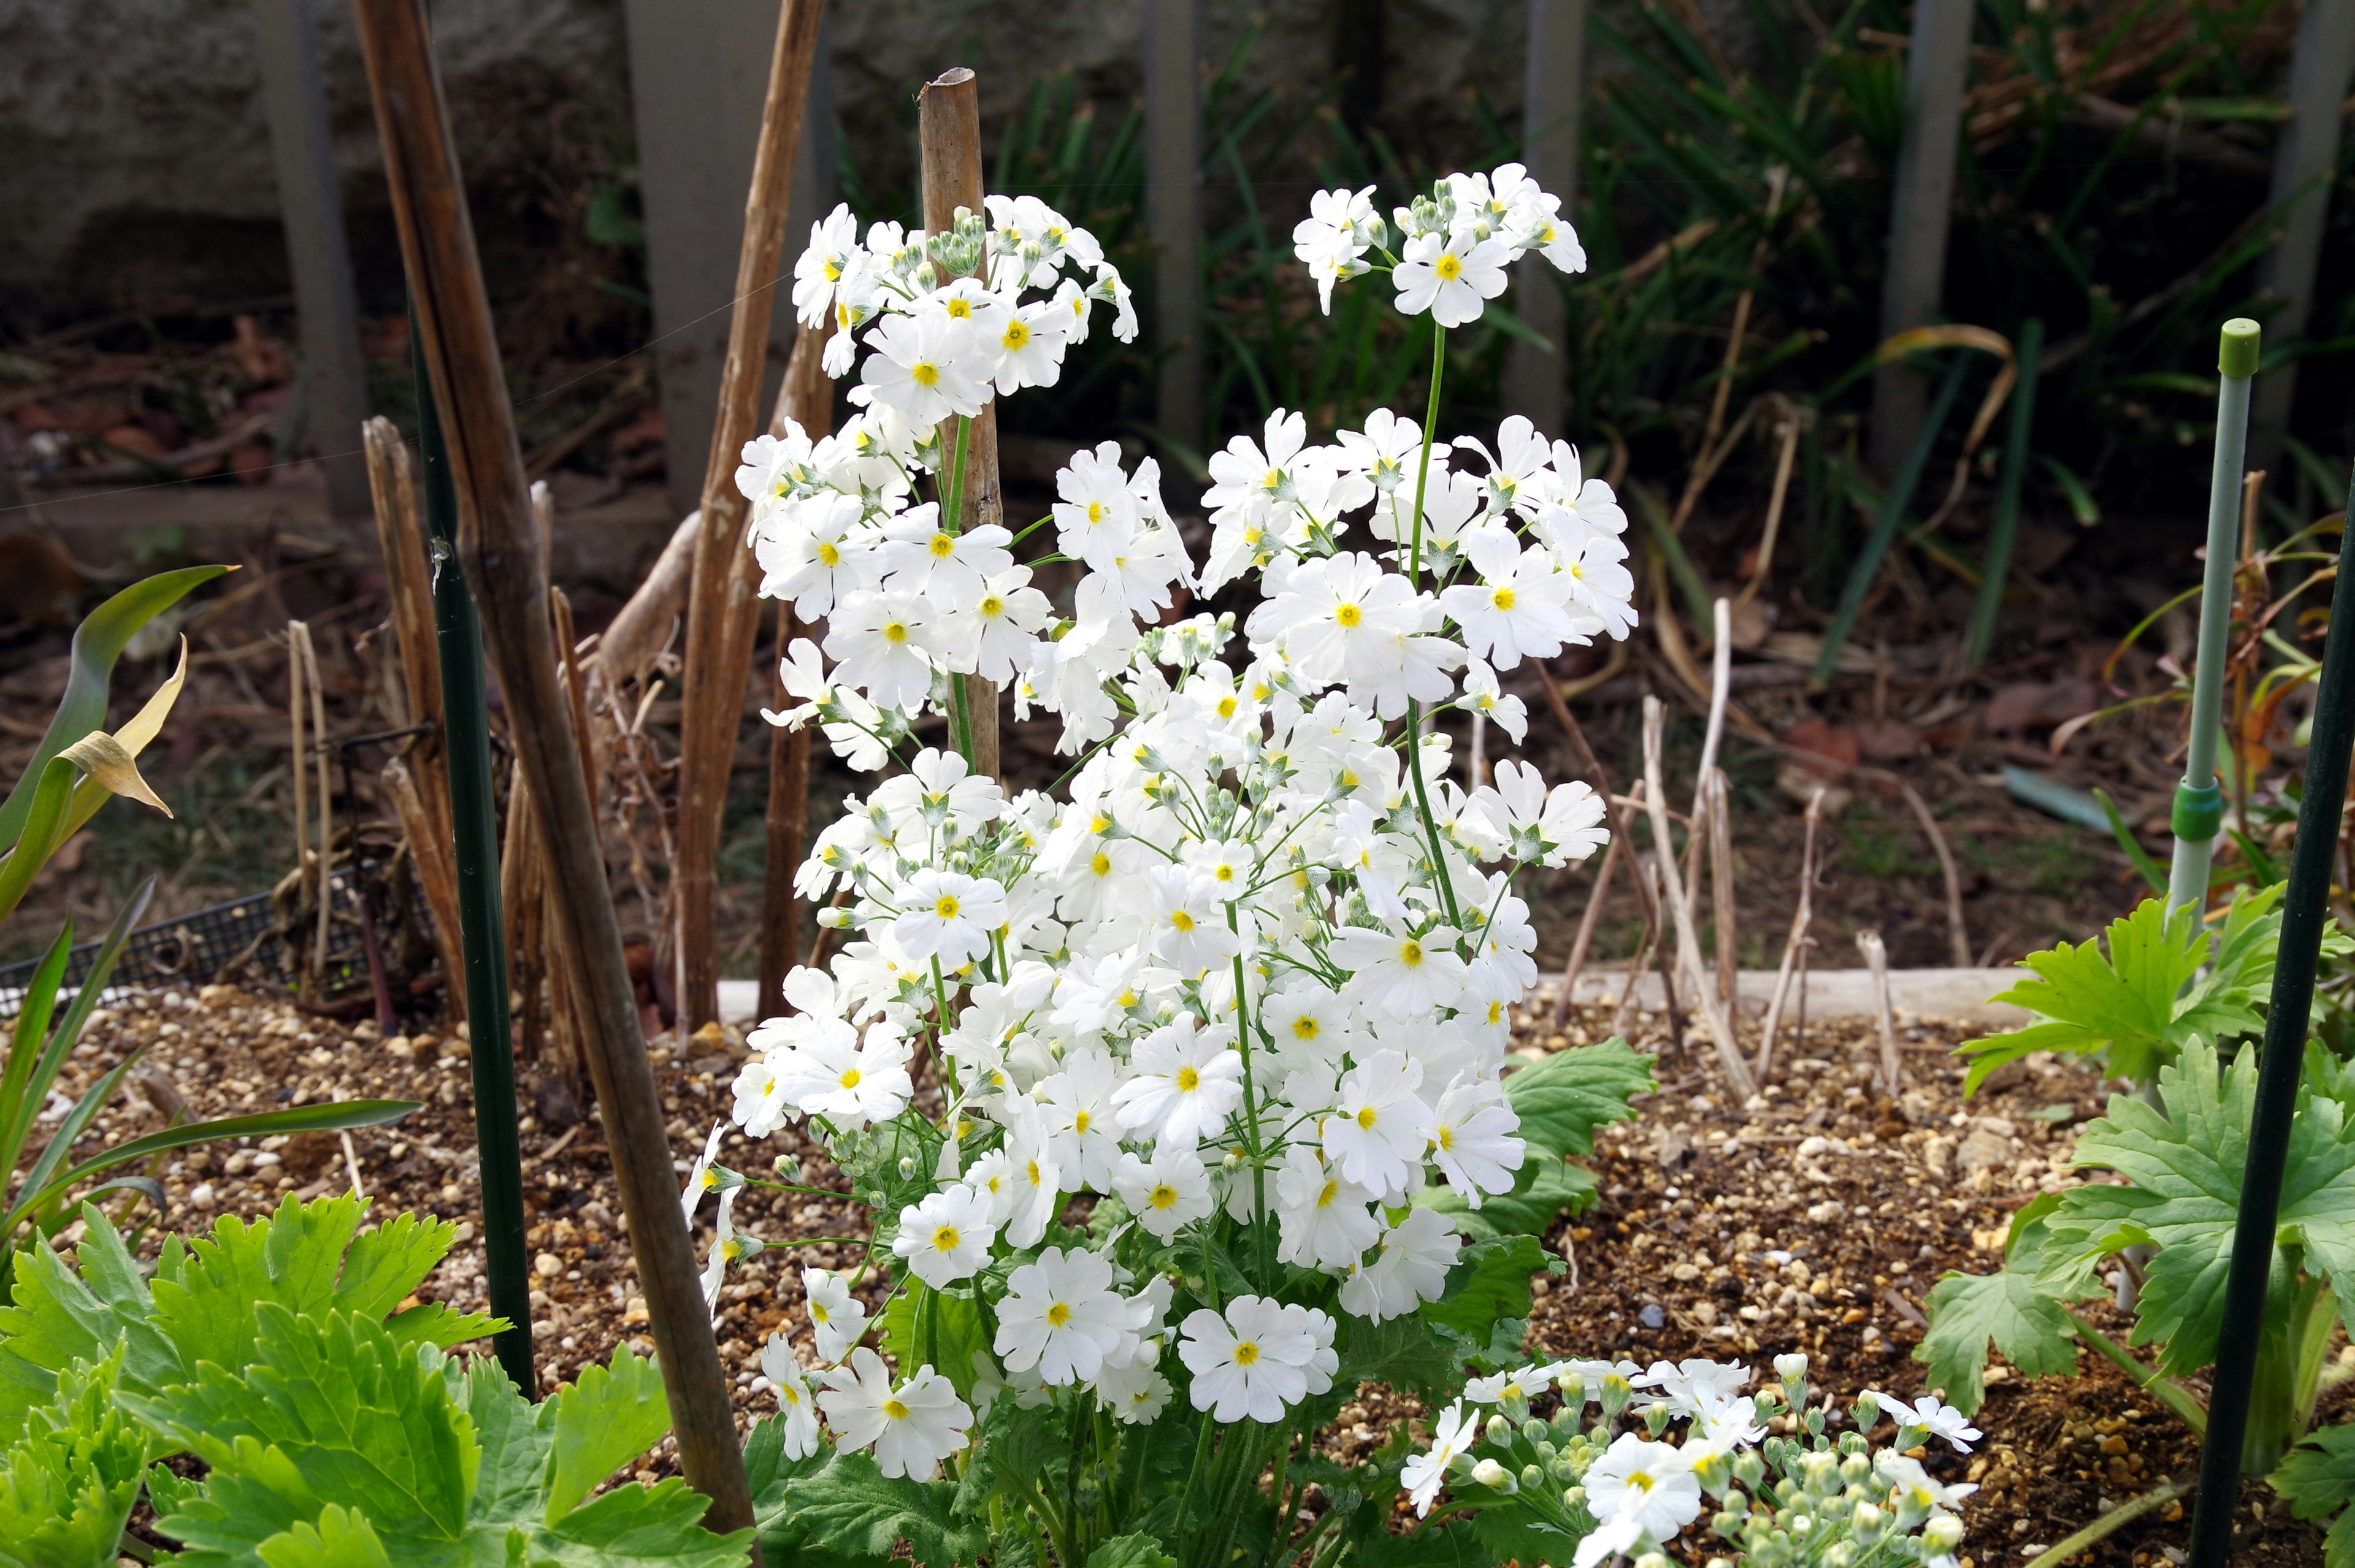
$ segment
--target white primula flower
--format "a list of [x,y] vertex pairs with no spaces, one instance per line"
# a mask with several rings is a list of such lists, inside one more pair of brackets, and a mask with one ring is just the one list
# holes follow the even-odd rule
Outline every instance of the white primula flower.
[[1468,661],[1462,683],[1462,695],[1455,706],[1460,709],[1479,715],[1498,725],[1517,746],[1524,742],[1528,729],[1528,709],[1519,696],[1504,693],[1490,665],[1475,656]]
[[1507,287],[1509,251],[1500,239],[1478,239],[1468,233],[1419,235],[1407,242],[1401,261],[1393,272],[1397,309],[1409,315],[1430,313],[1438,325],[1446,329],[1468,325],[1481,318],[1487,301],[1501,295]]
[[1458,1456],[1466,1453],[1477,1437],[1480,1425],[1476,1413],[1467,1415],[1460,1401],[1451,1404],[1441,1414],[1433,1431],[1429,1449],[1408,1457],[1401,1470],[1401,1483],[1404,1486],[1419,1517],[1426,1517],[1446,1480],[1448,1469]]
[[917,423],[935,423],[952,416],[975,416],[988,399],[986,350],[977,350],[967,325],[952,317],[944,309],[932,308],[914,316],[894,315],[886,318],[867,339],[870,351],[861,372],[862,383],[878,403],[900,411]]
[[1169,1242],[1182,1227],[1213,1211],[1208,1174],[1196,1153],[1174,1147],[1157,1150],[1149,1165],[1132,1153],[1123,1153],[1112,1184],[1114,1190],[1145,1230],[1163,1242]]
[[892,935],[901,949],[916,959],[937,959],[943,969],[953,969],[990,951],[992,935],[1007,923],[1007,913],[1005,891],[997,881],[926,867],[911,878],[901,892],[901,912],[891,925]]
[[915,1276],[937,1290],[970,1275],[986,1261],[997,1230],[991,1218],[989,1199],[970,1187],[960,1185],[927,1195],[921,1202],[901,1209],[900,1232],[892,1247]]
[[836,674],[840,681],[860,688],[880,708],[911,709],[921,704],[930,689],[933,667],[928,656],[933,612],[921,596],[906,592],[858,592],[838,603],[829,619],[825,651],[837,661]]
[[1453,1003],[1462,990],[1465,964],[1455,949],[1460,933],[1445,926],[1435,926],[1421,933],[1349,926],[1335,932],[1327,950],[1334,963],[1353,973],[1352,990],[1360,993],[1366,1002],[1396,1019],[1420,1018]]
[[1459,1078],[1442,1094],[1433,1115],[1431,1159],[1453,1189],[1463,1194],[1471,1209],[1478,1210],[1486,1194],[1501,1195],[1511,1191],[1526,1156],[1526,1145],[1516,1136],[1519,1120],[1493,1078],[1466,1081]]
[[982,525],[957,533],[942,525],[937,507],[929,504],[905,511],[885,523],[876,558],[888,592],[923,596],[939,612],[967,607],[984,592],[986,583],[1013,568],[1008,531],[996,524]]
[[1982,1438],[1983,1433],[1969,1424],[1969,1418],[1933,1395],[1925,1395],[1910,1403],[1898,1397],[1867,1389],[1862,1395],[1873,1401],[1900,1429],[1900,1450],[1914,1445],[1902,1440],[1911,1435],[1917,1444],[1922,1435],[1934,1435],[1946,1441],[1959,1452],[1969,1454],[1973,1443]]
[[1112,1096],[1123,1126],[1133,1132],[1151,1132],[1157,1145],[1189,1150],[1220,1129],[1241,1099],[1241,1058],[1232,1047],[1234,1030],[1228,1025],[1200,1026],[1189,1012],[1138,1041],[1132,1057],[1133,1076]]
[[1061,1385],[1097,1377],[1106,1355],[1121,1341],[1126,1305],[1113,1290],[1112,1265],[1102,1253],[1049,1247],[1035,1261],[1015,1268],[1007,1278],[1007,1294],[997,1305],[998,1326],[993,1348],[1010,1371],[1035,1369],[1047,1385]]
[[792,298],[799,325],[813,329],[825,323],[832,305],[836,286],[851,272],[859,260],[857,220],[847,205],[838,205],[825,219],[812,224],[808,246],[794,263]]
[[1247,1419],[1271,1424],[1284,1420],[1286,1409],[1309,1392],[1308,1369],[1318,1349],[1313,1328],[1271,1298],[1247,1295],[1231,1299],[1223,1314],[1205,1308],[1191,1313],[1181,1325],[1180,1358],[1193,1373],[1189,1398],[1195,1409],[1209,1412],[1216,1422]]
[[1240,936],[1229,927],[1220,884],[1208,875],[1181,866],[1155,866],[1149,874],[1150,907],[1155,953],[1188,977],[1237,954],[1240,946]]
[[713,1167],[728,1124],[716,1121],[709,1134],[706,1146],[693,1164],[682,1191],[681,1205],[683,1219],[691,1225],[704,1193],[721,1189],[725,1174]]
[[778,1067],[786,1095],[806,1114],[825,1116],[837,1124],[855,1128],[892,1116],[905,1107],[913,1092],[906,1066],[912,1048],[896,1026],[879,1021],[868,1027],[863,1040],[858,1029],[841,1019],[804,1016],[792,1021],[802,1026],[794,1034],[795,1044]]
[[1379,1237],[1381,1227],[1371,1209],[1378,1194],[1348,1182],[1327,1165],[1314,1147],[1295,1143],[1287,1149],[1274,1183],[1279,1221],[1278,1260],[1308,1267],[1339,1271],[1354,1266]]
[[1385,1231],[1378,1243],[1376,1258],[1357,1269],[1342,1285],[1339,1300],[1344,1311],[1379,1322],[1413,1311],[1423,1303],[1440,1298],[1463,1243],[1445,1215],[1434,1209],[1412,1208],[1405,1220]]
[[1569,587],[1541,550],[1522,550],[1508,531],[1487,528],[1468,535],[1465,542],[1465,552],[1482,581],[1452,585],[1441,592],[1440,603],[1462,630],[1466,647],[1499,669],[1513,668],[1523,658],[1551,658],[1576,630],[1564,607]]
[[973,1414],[946,1379],[927,1364],[895,1389],[881,1357],[869,1348],[856,1349],[847,1364],[825,1373],[826,1391],[816,1397],[837,1438],[837,1452],[873,1448],[877,1466],[885,1477],[928,1481],[937,1474],[942,1459],[966,1447]]
[[802,1277],[806,1307],[815,1330],[815,1347],[821,1360],[837,1362],[864,1334],[868,1315],[866,1304],[854,1295],[845,1278],[823,1268],[804,1267]]
[[1370,197],[1375,187],[1369,186],[1354,193],[1339,189],[1321,190],[1311,197],[1310,217],[1298,222],[1294,229],[1295,253],[1316,281],[1322,311],[1329,315],[1333,286],[1338,281],[1359,275],[1370,269],[1360,258],[1371,245],[1378,242],[1383,231],[1381,221],[1375,214]]
[[793,1460],[805,1459],[816,1451],[820,1441],[820,1424],[812,1393],[788,1339],[781,1333],[772,1335],[763,1347],[760,1364],[779,1401],[784,1457]]
[[1582,1477],[1587,1492],[1587,1506],[1599,1520],[1626,1520],[1655,1542],[1671,1540],[1700,1514],[1704,1499],[1700,1481],[1677,1445],[1646,1440],[1632,1433],[1623,1433]]
[[1334,1114],[1322,1119],[1321,1144],[1327,1159],[1347,1181],[1389,1197],[1404,1193],[1408,1176],[1421,1164],[1431,1133],[1431,1112],[1418,1094],[1423,1071],[1420,1064],[1394,1051],[1380,1051],[1361,1061],[1340,1079]]
[[1093,1391],[1116,1419],[1127,1424],[1143,1425],[1153,1423],[1167,1405],[1171,1388],[1167,1379],[1149,1364],[1114,1367],[1108,1363],[1094,1379]]

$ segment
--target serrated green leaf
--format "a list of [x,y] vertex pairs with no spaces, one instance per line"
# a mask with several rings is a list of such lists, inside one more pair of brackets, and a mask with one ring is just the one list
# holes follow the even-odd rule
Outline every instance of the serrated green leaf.
[[588,1365],[575,1382],[544,1404],[541,1419],[549,1427],[553,1437],[544,1505],[544,1520],[551,1525],[578,1504],[600,1481],[657,1442],[670,1428],[662,1377],[653,1361],[636,1357],[624,1346],[617,1349],[609,1366]]
[[1412,1314],[1380,1322],[1344,1315],[1337,1351],[1340,1362],[1334,1380],[1337,1393],[1347,1394],[1363,1381],[1379,1381],[1439,1397],[1455,1377],[1456,1362],[1430,1323]]
[[543,1519],[542,1491],[553,1443],[549,1422],[542,1418],[546,1406],[534,1407],[517,1389],[493,1358],[474,1358],[462,1365],[454,1360],[443,1365],[444,1379],[453,1381],[453,1397],[466,1410],[480,1453],[469,1517],[475,1526],[538,1525]]
[[1358,1560],[1365,1568],[1489,1568],[1499,1559],[1486,1544],[1473,1522],[1460,1520],[1401,1535],[1379,1534],[1363,1543]]
[[1471,1338],[1485,1339],[1498,1319],[1527,1319],[1531,1309],[1531,1276],[1546,1270],[1552,1261],[1535,1236],[1524,1234],[1469,1245],[1462,1252],[1440,1297],[1422,1304],[1417,1315],[1427,1323],[1443,1323]]
[[917,1563],[945,1568],[961,1554],[971,1555],[986,1539],[980,1530],[953,1519],[954,1485],[944,1481],[919,1482],[904,1477],[884,1477],[872,1457],[863,1453],[837,1453],[823,1468],[784,1482],[784,1507],[773,1524],[762,1531],[763,1555],[780,1562],[823,1561],[813,1554],[826,1552],[833,1558],[889,1559],[896,1543],[906,1541]]
[[442,1375],[438,1352],[399,1346],[378,1324],[345,1312],[299,1317],[272,1300],[255,1305],[254,1361],[233,1371],[208,1360],[196,1369],[195,1380],[147,1397],[122,1396],[129,1408],[205,1459],[214,1471],[267,1476],[276,1467],[260,1463],[265,1450],[293,1470],[320,1507],[333,1503],[364,1511],[382,1537],[453,1543],[465,1532],[480,1452],[470,1418]]
[[59,1370],[78,1360],[93,1362],[105,1358],[118,1342],[126,1347],[117,1382],[125,1389],[149,1392],[180,1371],[179,1359],[149,1320],[152,1305],[149,1289],[119,1234],[95,1205],[84,1207],[87,1232],[78,1250],[79,1275],[43,1242],[18,1253],[14,1300],[0,1308],[0,1443],[12,1442],[23,1435],[28,1411],[54,1398]]
[[1966,1042],[1958,1051],[1971,1060],[1965,1092],[1972,1094],[1995,1069],[2040,1049],[2077,1055],[2103,1054],[2111,1073],[2145,1083],[2192,1039],[2218,1041],[2257,1031],[2263,1021],[2251,1008],[2247,976],[2255,972],[2267,919],[2276,930],[2279,917],[2262,895],[2238,902],[2251,906],[2232,932],[2234,962],[2201,982],[2199,975],[2215,944],[2193,910],[2179,911],[2169,919],[2162,899],[2150,899],[2106,928],[2106,957],[2098,943],[2062,944],[2021,961],[2033,975],[1991,999],[2025,1008],[2040,1020],[2024,1028]]
[[1444,1185],[1426,1186],[1414,1196],[1415,1206],[1431,1208],[1448,1215],[1457,1231],[1470,1241],[1493,1240],[1518,1234],[1543,1235],[1565,1210],[1581,1211],[1592,1204],[1595,1188],[1593,1175],[1583,1167],[1543,1152],[1531,1156],[1517,1174],[1515,1188],[1506,1194],[1487,1196],[1481,1208],[1474,1211],[1459,1189]]
[[709,1508],[709,1500],[676,1477],[646,1488],[631,1483],[615,1488],[534,1534],[528,1553],[531,1563],[552,1563],[570,1568],[598,1568],[616,1564],[659,1564],[668,1568],[739,1568],[748,1562],[752,1531],[719,1535],[703,1529],[699,1522]]
[[2355,1500],[2355,1425],[2341,1425],[2317,1430],[2288,1453],[2268,1479],[2275,1491],[2290,1504],[2296,1518],[2307,1520],[2328,1517]]
[[1177,1559],[1167,1552],[1157,1538],[1145,1534],[1124,1534],[1101,1541],[1088,1555],[1085,1568],[1177,1568]]
[[292,1530],[261,1543],[256,1552],[267,1568],[393,1568],[384,1547],[368,1520],[358,1512],[331,1505],[323,1510],[316,1523],[298,1521]]
[[1021,1499],[1027,1497],[1054,1454],[1063,1445],[1066,1418],[1050,1403],[1025,1408],[1010,1396],[993,1400],[979,1422],[960,1474],[952,1509],[958,1519],[986,1519],[992,1499]]
[[[2126,1245],[2153,1244],[2131,1343],[2162,1345],[2158,1370],[2174,1377],[2194,1371],[2212,1361],[2246,1156],[2257,1069],[2254,1051],[2244,1051],[2221,1073],[2214,1048],[2194,1041],[2158,1078],[2162,1111],[2136,1095],[2114,1095],[2105,1116],[2087,1125],[2076,1144],[2077,1165],[2106,1168],[2128,1178],[2132,1186],[2086,1185],[2062,1192],[2044,1222],[2051,1239],[2039,1276],[2048,1284]],[[2301,1089],[2286,1156],[2275,1242],[2303,1245],[2305,1268],[2322,1278],[2355,1285],[2355,1135],[2339,1103]]]
[[1564,1561],[1576,1544],[1572,1538],[1540,1521],[1528,1508],[1511,1503],[1476,1510],[1471,1520],[1473,1531],[1492,1562],[1515,1562],[1522,1563],[1547,1563]]
[[1990,1343],[2020,1371],[2030,1376],[2071,1373],[2076,1370],[2074,1329],[2062,1302],[2039,1288],[2030,1276],[2009,1269],[1988,1276],[1948,1273],[1933,1287],[1927,1298],[1929,1328],[1913,1357],[1926,1366],[1925,1381],[1931,1388],[1944,1388],[1945,1401],[1967,1415],[1977,1412],[1985,1399],[1984,1372]]
[[147,1445],[146,1433],[112,1402],[121,1360],[120,1349],[96,1363],[77,1360],[61,1373],[52,1403],[30,1411],[23,1437],[0,1452],[0,1563],[12,1568],[113,1568],[122,1531],[140,1493]]
[[159,1532],[181,1543],[174,1568],[258,1568],[261,1543],[289,1534],[298,1524],[316,1519],[322,1508],[284,1457],[245,1440],[243,1456],[259,1474],[216,1472],[201,1483],[184,1481],[158,1465],[148,1471],[148,1487]]
[[1634,1051],[1623,1039],[1615,1038],[1601,1044],[1553,1051],[1541,1061],[1514,1072],[1504,1080],[1504,1094],[1520,1120],[1518,1134],[1532,1154],[1549,1154],[1558,1160],[1592,1152],[1594,1129],[1631,1116],[1630,1099],[1657,1088],[1651,1071],[1655,1058]]

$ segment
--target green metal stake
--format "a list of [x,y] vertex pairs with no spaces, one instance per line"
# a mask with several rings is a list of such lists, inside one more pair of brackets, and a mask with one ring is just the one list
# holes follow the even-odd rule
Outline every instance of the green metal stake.
[[2238,552],[2242,483],[2252,382],[2259,359],[2260,326],[2254,320],[2235,317],[2222,327],[2219,367],[2221,374],[2205,560],[2185,777],[2175,790],[2171,825],[2175,838],[2168,891],[2168,911],[2205,909],[2214,843],[2222,826],[2222,795],[2216,772],[2227,647]]
[[[2342,528],[2337,578],[2320,668],[2296,834],[2293,851],[2222,1310],[2190,1545],[2190,1568],[2223,1568],[2229,1558],[2264,1301],[2275,1253],[2280,1195],[2307,1035],[2308,1021],[2355,735],[2355,526]],[[2355,512],[2355,486],[2350,486],[2350,512]]]
[[482,1201],[489,1310],[513,1325],[493,1339],[501,1367],[527,1399],[537,1395],[521,1181],[517,1102],[500,900],[497,829],[480,624],[456,552],[454,494],[438,413],[423,361],[412,349],[420,420],[425,512],[444,708],[443,742],[452,805]]

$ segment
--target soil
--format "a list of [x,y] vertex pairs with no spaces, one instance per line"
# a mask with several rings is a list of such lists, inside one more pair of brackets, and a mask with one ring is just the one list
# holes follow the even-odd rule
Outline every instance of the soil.
[[[1809,1352],[1819,1388],[1922,1393],[1920,1302],[1945,1270],[1991,1271],[2011,1213],[2035,1193],[2066,1184],[2076,1128],[2100,1112],[2101,1084],[2073,1063],[2031,1060],[1966,1104],[1945,1052],[1970,1031],[1934,1020],[1899,1020],[1903,1093],[1891,1102],[1872,1086],[1878,1036],[1863,1019],[1819,1023],[1782,1046],[1766,1111],[1746,1116],[1732,1107],[1706,1045],[1669,1046],[1662,1019],[1637,1013],[1632,1036],[1641,1049],[1667,1051],[1635,1120],[1603,1131],[1593,1159],[1600,1200],[1548,1238],[1575,1271],[1539,1282],[1531,1353],[1742,1360],[1758,1369],[1784,1349]],[[476,1311],[485,1307],[465,1040],[437,1029],[383,1039],[372,1022],[347,1028],[255,993],[211,986],[195,993],[143,991],[98,1015],[69,1075],[68,1092],[151,1040],[148,1066],[96,1128],[105,1143],[155,1128],[175,1094],[195,1117],[330,1099],[387,1096],[424,1102],[403,1122],[351,1135],[351,1159],[336,1134],[186,1152],[154,1172],[168,1196],[165,1227],[184,1232],[357,1183],[384,1211],[412,1210],[457,1221],[461,1242],[419,1294]],[[1995,1368],[1975,1454],[1926,1456],[1943,1477],[1977,1479],[1963,1568],[2022,1563],[2118,1504],[2197,1471],[2198,1443],[2109,1362],[2081,1351],[2082,1376],[2029,1381]],[[527,1116],[521,1126],[541,1383],[550,1388],[624,1341],[651,1352],[602,1136],[594,1119],[559,1130]],[[806,1336],[799,1265],[848,1266],[856,1250],[822,1242],[753,1255],[730,1276],[716,1327],[745,1423],[773,1411],[757,1357],[774,1328]],[[719,1031],[685,1043],[664,1036],[651,1049],[680,1169],[726,1108],[741,1043]],[[739,1227],[771,1243],[858,1234],[858,1212],[845,1203],[749,1189],[736,1208]],[[2236,1562],[2317,1563],[2322,1536],[2251,1483],[2234,1541]],[[2105,1568],[2180,1562],[2189,1500],[2137,1520],[2075,1561]],[[1391,1419],[1421,1415],[1415,1402],[1369,1389],[1324,1436],[1340,1455],[1369,1448]],[[839,1186],[838,1173],[789,1128],[756,1148],[730,1132],[720,1159],[751,1168],[782,1155],[802,1157],[814,1185]],[[1535,1054],[1601,1037],[1604,1010],[1576,1008],[1564,1032],[1524,1020],[1515,1050]],[[2352,1381],[2325,1395],[2321,1421],[2347,1417]],[[2102,1308],[2094,1318],[2119,1339],[2126,1326]],[[709,1243],[709,1209],[699,1217],[698,1252]],[[535,1068],[524,1063],[523,1099],[531,1104]],[[669,1467],[658,1450],[640,1474]]]

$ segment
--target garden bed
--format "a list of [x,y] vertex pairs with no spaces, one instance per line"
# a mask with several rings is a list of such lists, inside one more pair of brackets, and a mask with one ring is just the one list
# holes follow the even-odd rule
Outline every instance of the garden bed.
[[[1895,1104],[1870,1089],[1871,1023],[1818,1023],[1785,1060],[1766,1110],[1748,1115],[1726,1104],[1712,1059],[1671,1050],[1635,1121],[1604,1130],[1597,1147],[1598,1207],[1557,1225],[1548,1242],[1575,1262],[1575,1274],[1540,1283],[1532,1348],[1546,1354],[1765,1360],[1779,1350],[1807,1350],[1827,1387],[1920,1393],[1921,1302],[1943,1271],[1993,1269],[2011,1212],[2030,1195],[2066,1182],[2075,1128],[2100,1112],[2099,1083],[2074,1063],[2019,1063],[1967,1105],[1943,1051],[1968,1031],[1928,1019],[1900,1029],[1907,1089]],[[87,1074],[151,1037],[150,1071],[98,1124],[105,1141],[154,1126],[172,1093],[200,1116],[325,1099],[387,1095],[425,1102],[405,1123],[350,1135],[360,1184],[385,1211],[411,1209],[468,1222],[478,1202],[464,1040],[444,1029],[393,1038],[307,1015],[278,997],[213,987],[138,993],[101,1013],[77,1066]],[[1945,1479],[1976,1478],[1964,1568],[2024,1563],[2105,1511],[2196,1467],[2196,1441],[2115,1366],[2081,1351],[2081,1378],[2027,1381],[1993,1371],[1977,1454],[1929,1458]],[[551,1387],[625,1340],[650,1350],[603,1137],[594,1121],[559,1130],[523,1123],[526,1197],[542,1381]],[[287,1193],[324,1194],[353,1179],[340,1136],[313,1133],[271,1147],[192,1151],[160,1169],[170,1230],[198,1231],[218,1215],[263,1213]],[[849,1265],[858,1248],[820,1243],[749,1258],[725,1288],[718,1323],[722,1355],[746,1423],[773,1408],[757,1368],[761,1344],[780,1326],[804,1332],[799,1264]],[[690,1155],[726,1108],[740,1049],[731,1037],[677,1042],[666,1037],[654,1054],[678,1156]],[[737,1207],[738,1224],[770,1241],[858,1234],[850,1206],[753,1189]],[[2262,1564],[2318,1562],[2321,1533],[2254,1487],[2246,1495],[2236,1560]],[[2078,1563],[2120,1565],[2179,1561],[2183,1515],[2171,1507],[2121,1531]],[[481,1246],[473,1224],[421,1294],[474,1310],[485,1307]],[[1326,1435],[1334,1450],[1361,1456],[1401,1405],[1369,1391]],[[1608,1015],[1581,1008],[1564,1034],[1527,1024],[1515,1036],[1522,1052],[1584,1042]],[[751,1151],[731,1132],[721,1157],[753,1168],[780,1154],[808,1154],[790,1128]],[[1662,1025],[1639,1013],[1636,1043],[1659,1050]],[[818,1185],[836,1179],[821,1157],[809,1162]]]

